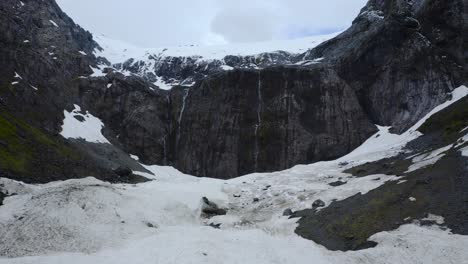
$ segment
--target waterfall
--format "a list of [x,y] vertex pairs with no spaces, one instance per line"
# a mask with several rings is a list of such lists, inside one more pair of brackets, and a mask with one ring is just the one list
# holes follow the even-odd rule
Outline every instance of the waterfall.
[[255,126],[255,149],[254,156],[255,170],[257,173],[258,167],[258,159],[260,151],[260,149],[258,137],[258,132],[261,126],[262,122],[261,118],[262,106],[263,101],[262,98],[262,92],[261,90],[262,86],[261,77],[261,73],[259,70],[259,76],[257,90],[257,95],[258,99],[257,106],[257,123]]
[[189,97],[190,88],[186,88],[188,89],[185,89],[185,93],[183,97],[182,106],[179,116],[178,121],[178,126],[177,143],[177,147],[179,142],[181,133],[181,123],[186,106],[186,102],[188,95]]
[[164,136],[163,139],[163,164],[166,165],[167,165],[167,139],[166,141],[167,136]]

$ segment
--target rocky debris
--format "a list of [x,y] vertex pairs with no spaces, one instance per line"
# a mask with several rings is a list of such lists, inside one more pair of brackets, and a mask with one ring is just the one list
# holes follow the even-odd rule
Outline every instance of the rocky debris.
[[345,182],[340,180],[338,181],[332,182],[327,185],[329,185],[333,187],[336,187],[341,186],[346,184],[348,182]]
[[345,173],[349,173],[357,177],[363,177],[371,175],[379,174],[392,175],[397,175],[397,176],[401,175],[406,171],[407,171],[412,162],[410,160],[403,158],[407,155],[397,155],[397,156],[380,160],[376,162],[366,163],[362,165],[351,168],[344,171]]
[[282,215],[285,216],[289,216],[293,215],[293,211],[292,210],[288,208],[289,209],[286,209],[284,210]]
[[325,202],[319,199],[317,200],[315,200],[312,205],[312,208],[316,209],[317,208],[324,207],[326,205]]
[[157,228],[159,227],[155,224],[150,222],[145,222],[145,225],[150,228]]
[[118,175],[122,177],[127,177],[133,174],[133,172],[130,168],[126,167],[122,167],[122,166],[114,170],[114,172]]
[[4,205],[3,204],[3,200],[7,197],[7,195],[0,191],[0,206]]
[[216,223],[211,223],[207,226],[209,226],[215,229],[220,229],[222,224],[221,223],[215,224]]
[[256,203],[260,201],[260,199],[258,198],[253,198],[253,203]]
[[205,218],[210,218],[214,216],[222,215],[226,215],[227,214],[227,210],[219,207],[217,204],[209,200],[205,197],[202,198],[201,212],[201,216]]

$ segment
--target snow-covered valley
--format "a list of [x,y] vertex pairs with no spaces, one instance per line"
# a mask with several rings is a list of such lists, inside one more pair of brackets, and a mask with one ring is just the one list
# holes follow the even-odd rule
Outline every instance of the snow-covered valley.
[[[444,225],[443,218],[433,215],[427,215],[427,219],[413,219],[396,230],[374,234],[370,239],[378,243],[377,247],[358,251],[330,251],[319,245],[294,234],[297,218],[290,218],[283,213],[287,209],[294,211],[311,208],[314,201],[320,199],[327,206],[332,202],[343,200],[359,193],[364,194],[391,181],[404,183],[404,177],[380,174],[363,177],[355,177],[343,171],[354,166],[392,156],[402,151],[405,144],[422,135],[415,130],[428,118],[459,100],[468,94],[468,88],[462,86],[452,93],[452,99],[438,107],[407,132],[399,136],[390,133],[388,128],[381,127],[379,132],[352,153],[337,160],[297,166],[287,170],[273,173],[253,174],[226,181],[204,178],[198,178],[183,174],[171,167],[145,166],[151,173],[135,172],[153,180],[149,182],[135,185],[106,183],[93,178],[56,182],[40,185],[32,185],[6,179],[0,179],[0,189],[8,195],[0,209],[0,256],[0,263],[204,263],[423,263],[468,263],[468,237],[452,234]],[[227,214],[207,218],[201,216],[203,196],[227,210]],[[421,226],[418,222],[432,218],[434,224]],[[95,129],[91,136],[90,140],[101,137],[99,129]],[[342,185],[332,186],[336,181],[346,182]],[[465,140],[466,136],[460,140],[460,147]]]
[[[162,38],[165,43],[205,43],[194,40],[168,41],[173,25],[183,25],[182,16],[195,24],[194,16],[206,18],[185,5],[162,24],[150,16],[143,27],[129,27],[135,16],[146,17],[129,9],[118,20],[126,25],[113,24],[107,19],[118,1],[100,11],[97,20],[114,30],[124,31],[125,42],[92,33],[79,25],[63,11],[57,0],[1,0],[0,5],[0,264],[120,264],[249,263],[400,264],[468,264],[468,58],[465,35],[468,9],[463,0],[369,0],[346,30],[332,34],[309,36],[315,32],[335,32],[343,27],[333,27],[313,32],[305,29],[287,36],[292,39],[253,43],[232,41],[225,45],[182,45],[147,48],[125,43],[143,43],[130,36],[128,30],[141,30],[144,37]],[[233,28],[251,36],[265,21],[276,18],[256,11],[254,2],[241,6],[258,21],[251,26],[227,20]],[[89,15],[97,6],[75,2]],[[292,7],[302,9],[311,18],[310,8],[287,2]],[[163,9],[150,9],[158,17]],[[142,6],[131,1],[122,1],[131,6]],[[157,29],[167,29],[168,33],[156,34]],[[335,7],[348,12],[344,3]]]

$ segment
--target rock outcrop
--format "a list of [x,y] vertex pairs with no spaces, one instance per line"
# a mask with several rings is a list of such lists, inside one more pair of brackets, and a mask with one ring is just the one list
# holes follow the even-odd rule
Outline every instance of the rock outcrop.
[[429,110],[446,100],[446,93],[463,84],[468,80],[466,71],[468,59],[466,52],[467,12],[466,2],[459,0],[417,0],[413,1],[399,0],[386,1],[371,0],[355,20],[351,28],[333,39],[322,44],[304,55],[308,59],[323,58],[323,62],[333,65],[339,76],[355,90],[363,107],[374,123],[393,127],[398,132],[402,132],[426,114]]

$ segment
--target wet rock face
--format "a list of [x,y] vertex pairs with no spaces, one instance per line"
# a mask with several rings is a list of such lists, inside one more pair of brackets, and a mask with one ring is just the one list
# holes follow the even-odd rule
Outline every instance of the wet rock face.
[[[263,54],[256,56],[227,56],[222,60],[199,64],[196,58],[182,58],[168,57],[156,64],[154,75],[127,76],[108,70],[103,77],[89,77],[94,66],[103,59],[94,57],[93,50],[99,48],[90,34],[82,29],[60,10],[54,0],[28,1],[5,0],[0,2],[0,104],[10,113],[44,130],[49,135],[57,135],[61,128],[64,109],[70,110],[74,103],[101,119],[106,126],[103,132],[112,144],[128,153],[138,155],[143,163],[169,165],[193,175],[221,178],[230,178],[250,173],[281,170],[295,165],[336,158],[350,152],[377,130],[373,124],[394,126],[397,131],[402,131],[426,114],[432,108],[446,99],[446,93],[456,85],[467,81],[466,58],[466,8],[461,0],[444,1],[440,0],[413,1],[393,0],[371,0],[354,22],[351,28],[335,38],[300,56],[280,52]],[[152,84],[158,74],[166,79],[182,80],[187,84],[196,81],[196,85],[175,87],[170,91],[162,91]],[[141,73],[145,65],[129,60],[116,68]],[[320,63],[307,66],[270,66],[293,64],[301,60],[312,60],[323,57]],[[243,69],[222,72],[220,65]],[[0,148],[7,148],[11,143],[0,138]]]
[[185,172],[196,175],[206,175],[219,178],[230,178],[256,171],[263,172],[285,169],[296,164],[336,158],[349,152],[360,144],[376,130],[375,126],[370,122],[360,106],[354,92],[338,78],[332,69],[320,68],[312,70],[279,67],[256,71],[234,71],[207,79],[197,86],[187,90],[184,111],[179,113],[178,122],[174,130],[176,147],[175,166]]

